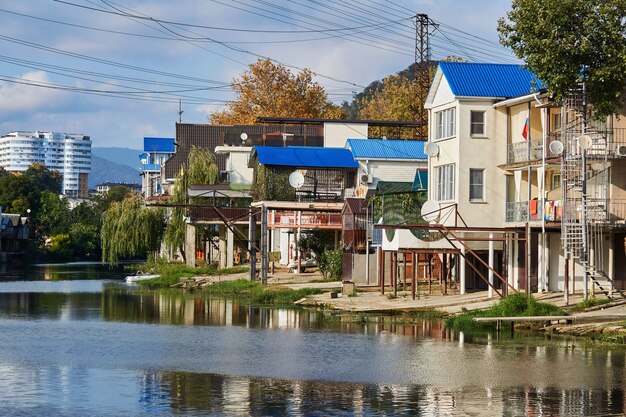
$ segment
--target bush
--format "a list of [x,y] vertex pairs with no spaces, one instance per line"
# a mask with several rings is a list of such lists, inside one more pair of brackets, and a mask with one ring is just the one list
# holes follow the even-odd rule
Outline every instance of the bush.
[[342,257],[343,255],[341,249],[335,250],[328,250],[324,251],[319,260],[319,268],[321,272],[325,279],[329,277],[333,279],[340,279],[342,276]]
[[539,302],[532,297],[522,293],[515,293],[499,301],[499,302],[488,309],[464,313],[450,318],[446,320],[446,326],[455,330],[462,330],[483,328],[490,327],[493,323],[479,323],[472,320],[476,317],[514,317],[537,316],[547,316],[564,315],[565,313],[562,309],[552,304]]

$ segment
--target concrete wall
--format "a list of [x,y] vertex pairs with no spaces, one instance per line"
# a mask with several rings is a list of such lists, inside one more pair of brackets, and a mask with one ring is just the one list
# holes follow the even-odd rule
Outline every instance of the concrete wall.
[[368,125],[363,123],[324,123],[324,147],[345,147],[347,139],[368,139]]
[[[364,254],[353,254],[352,261],[352,281],[358,284],[362,285],[367,284],[366,267],[366,260],[368,255]],[[377,260],[376,253],[369,253],[369,285],[376,285],[377,281]]]

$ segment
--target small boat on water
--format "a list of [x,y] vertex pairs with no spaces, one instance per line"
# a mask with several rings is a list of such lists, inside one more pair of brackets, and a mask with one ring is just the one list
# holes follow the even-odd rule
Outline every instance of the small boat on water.
[[155,274],[137,274],[135,275],[127,276],[126,278],[126,282],[129,283],[133,283],[139,281],[157,278],[161,275]]

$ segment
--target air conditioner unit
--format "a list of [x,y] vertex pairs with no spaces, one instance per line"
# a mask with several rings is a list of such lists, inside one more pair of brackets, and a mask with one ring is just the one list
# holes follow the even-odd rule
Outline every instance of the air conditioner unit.
[[626,145],[618,145],[616,148],[615,152],[616,156],[622,157],[626,157]]
[[363,174],[361,177],[361,182],[364,183],[370,184],[373,183],[373,175],[371,174]]

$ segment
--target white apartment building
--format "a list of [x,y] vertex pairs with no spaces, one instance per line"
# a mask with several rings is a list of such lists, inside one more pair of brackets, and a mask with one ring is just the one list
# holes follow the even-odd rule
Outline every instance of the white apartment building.
[[63,176],[62,193],[66,195],[84,197],[88,196],[88,175],[91,169],[91,142],[90,137],[85,135],[37,131],[33,132],[15,131],[0,137],[0,165],[10,172],[21,172],[26,170],[34,163],[44,164],[48,169],[60,172]]

